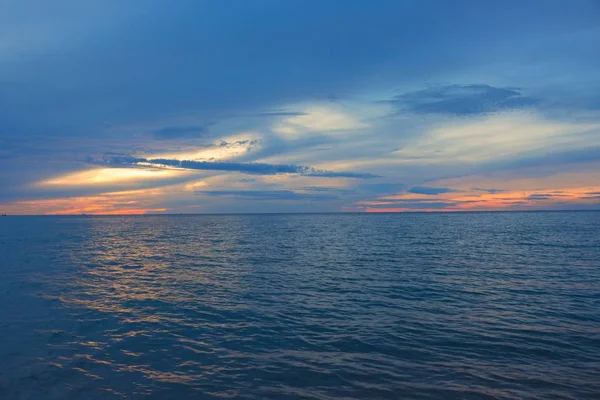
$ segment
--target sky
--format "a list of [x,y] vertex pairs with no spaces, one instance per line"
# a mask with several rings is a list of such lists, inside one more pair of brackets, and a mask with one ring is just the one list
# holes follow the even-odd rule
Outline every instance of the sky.
[[600,2],[593,0],[446,1],[420,0],[211,0],[149,1],[3,0],[0,4],[0,212],[10,214],[84,214],[324,212],[370,212],[600,209]]

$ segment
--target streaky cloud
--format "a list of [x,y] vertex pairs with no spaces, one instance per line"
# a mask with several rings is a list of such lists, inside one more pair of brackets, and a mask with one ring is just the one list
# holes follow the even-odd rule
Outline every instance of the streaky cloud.
[[532,194],[527,197],[528,200],[548,200],[556,198],[566,197],[570,197],[569,196],[565,194],[555,193],[534,193],[536,194]]
[[460,204],[459,202],[449,201],[412,201],[407,202],[388,202],[381,204],[368,205],[369,208],[382,209],[391,208],[414,209],[444,209],[451,208],[455,207]]
[[320,193],[301,193],[288,190],[216,190],[214,191],[198,191],[195,193],[216,197],[222,196],[258,200],[272,200],[295,201],[301,201],[305,200],[316,201],[334,201],[340,199],[336,195]]
[[546,194],[532,194],[527,197],[528,200],[548,200],[552,198],[552,195]]
[[302,188],[302,190],[312,192],[323,192],[345,194],[349,194],[354,192],[351,190],[341,188],[329,187],[309,186],[307,186]]
[[430,195],[432,196],[440,194],[457,192],[457,190],[449,188],[441,188],[422,186],[415,186],[408,190],[409,193],[415,194]]
[[375,178],[378,176],[373,174],[341,171],[329,171],[316,169],[312,167],[292,164],[243,163],[229,162],[199,161],[167,159],[151,159],[134,157],[127,155],[105,155],[101,163],[102,165],[112,167],[145,167],[172,168],[190,170],[201,170],[220,171],[237,172],[262,175],[293,174],[308,176],[338,178],[347,178],[366,179]]
[[490,188],[492,189],[484,188],[472,188],[472,190],[480,192],[484,192],[490,194],[496,194],[506,191],[504,190],[496,189]]
[[484,84],[465,84],[463,85],[452,85],[438,86],[399,95],[388,101],[396,106],[399,113],[406,112],[418,114],[446,114],[460,116],[464,116],[504,111],[529,107],[536,105],[539,101],[535,98],[524,96],[518,88],[499,88]]

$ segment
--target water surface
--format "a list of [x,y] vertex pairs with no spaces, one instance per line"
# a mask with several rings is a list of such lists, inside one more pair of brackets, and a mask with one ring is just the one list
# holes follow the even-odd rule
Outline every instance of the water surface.
[[540,212],[532,213],[257,215],[102,217],[9,217],[0,219],[0,399],[156,399],[238,398],[253,399],[455,399],[590,399],[600,397],[600,212]]

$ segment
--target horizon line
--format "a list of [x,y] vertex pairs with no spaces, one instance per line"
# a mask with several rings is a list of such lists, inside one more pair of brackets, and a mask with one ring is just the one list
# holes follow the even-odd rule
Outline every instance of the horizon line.
[[600,209],[579,209],[575,210],[563,209],[547,209],[525,210],[474,210],[432,211],[421,211],[375,212],[353,211],[343,212],[345,211],[321,212],[237,212],[193,213],[155,213],[133,214],[86,214],[85,213],[75,214],[1,214],[2,217],[121,217],[144,216],[207,216],[230,215],[312,215],[335,214],[360,214],[364,215],[393,214],[453,214],[476,213],[516,213],[539,212],[600,212]]

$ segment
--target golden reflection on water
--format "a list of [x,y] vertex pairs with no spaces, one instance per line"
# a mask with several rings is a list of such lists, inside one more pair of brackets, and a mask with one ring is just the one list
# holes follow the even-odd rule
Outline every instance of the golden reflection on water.
[[[152,224],[147,217],[142,221],[135,219],[90,219],[89,233],[80,244],[81,251],[72,252],[71,261],[77,268],[60,297],[61,302],[72,309],[94,311],[97,319],[104,315],[117,323],[105,332],[106,341],[79,340],[77,344],[84,354],[78,355],[95,364],[104,364],[118,371],[142,373],[147,379],[163,382],[185,384],[195,381],[200,377],[188,371],[184,372],[162,371],[143,363],[124,364],[113,358],[99,359],[92,354],[104,353],[108,348],[117,346],[120,353],[131,358],[144,358],[150,351],[156,354],[160,348],[137,349],[134,340],[142,342],[149,341],[159,333],[191,354],[210,354],[215,352],[208,343],[186,337],[177,333],[184,330],[200,331],[206,327],[227,328],[231,325],[219,315],[226,310],[242,310],[246,307],[238,301],[227,297],[229,293],[244,294],[244,276],[252,271],[237,260],[236,243],[243,239],[235,236],[236,229],[227,229],[228,236],[217,233],[218,226],[207,227],[207,232],[213,231],[213,240],[200,244],[195,236],[183,235],[172,227],[161,226],[159,218]],[[181,368],[193,366],[193,360],[181,360]],[[88,377],[96,376],[91,372],[87,372]],[[85,369],[77,367],[83,374]],[[81,320],[84,325],[90,322]]]

